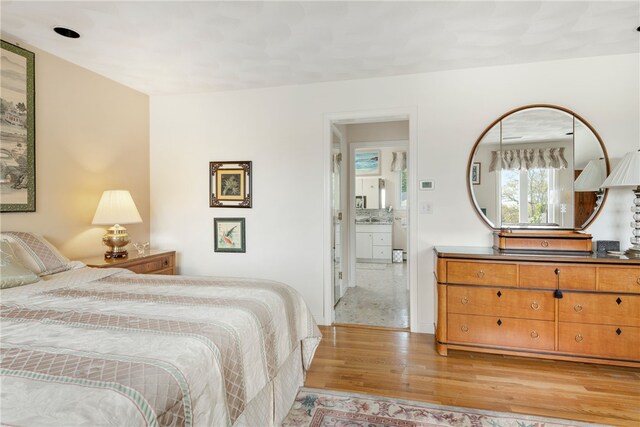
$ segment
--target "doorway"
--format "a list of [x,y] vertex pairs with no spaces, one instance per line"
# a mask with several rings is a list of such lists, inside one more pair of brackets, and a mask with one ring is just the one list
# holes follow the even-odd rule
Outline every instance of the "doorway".
[[[329,117],[327,122],[330,141],[330,182],[328,195],[331,222],[329,280],[325,289],[330,293],[325,310],[325,318],[332,320],[328,323],[361,325],[402,329],[416,328],[417,317],[415,309],[416,285],[415,255],[412,251],[412,225],[413,195],[411,182],[415,182],[415,168],[411,167],[415,160],[412,155],[415,150],[415,131],[411,128],[415,111],[406,111],[402,114]],[[336,158],[342,161],[337,165]]]

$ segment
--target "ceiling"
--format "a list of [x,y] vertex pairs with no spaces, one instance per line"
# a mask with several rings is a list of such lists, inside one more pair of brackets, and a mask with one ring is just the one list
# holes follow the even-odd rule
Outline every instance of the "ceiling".
[[[233,90],[408,74],[466,68],[640,52],[640,5],[639,1],[414,1],[345,2],[341,1],[242,2],[94,1],[1,1],[1,23],[3,35],[46,51],[147,94],[189,93]],[[79,39],[64,39],[51,30],[58,25],[74,29],[83,36]]]

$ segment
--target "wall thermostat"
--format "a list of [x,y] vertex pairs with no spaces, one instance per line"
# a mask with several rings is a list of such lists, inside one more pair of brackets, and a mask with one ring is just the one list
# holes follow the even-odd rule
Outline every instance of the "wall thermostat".
[[419,183],[419,189],[422,190],[428,190],[426,191],[434,190],[435,186],[435,181],[433,180],[421,180]]

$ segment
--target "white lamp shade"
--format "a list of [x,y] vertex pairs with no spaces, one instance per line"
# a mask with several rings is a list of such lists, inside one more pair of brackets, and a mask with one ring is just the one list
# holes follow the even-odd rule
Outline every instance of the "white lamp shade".
[[629,152],[625,156],[606,179],[602,185],[605,188],[613,187],[636,186],[640,186],[640,149],[639,151]]
[[108,190],[103,193],[93,219],[92,224],[99,225],[126,224],[141,223],[142,219],[128,190]]
[[582,171],[575,181],[574,186],[574,191],[583,192],[594,192],[600,190],[601,187],[606,178],[606,169],[605,158],[590,160],[587,165]]

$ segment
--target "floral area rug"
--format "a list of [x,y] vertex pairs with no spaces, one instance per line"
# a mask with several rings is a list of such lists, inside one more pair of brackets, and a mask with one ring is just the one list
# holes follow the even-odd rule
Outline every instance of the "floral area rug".
[[302,388],[297,396],[293,406],[283,423],[283,427],[415,427],[420,426],[499,427],[542,427],[595,426],[590,424],[539,417],[534,417],[510,413],[503,413],[437,405],[425,403],[378,397],[370,395],[351,394],[334,391]]

